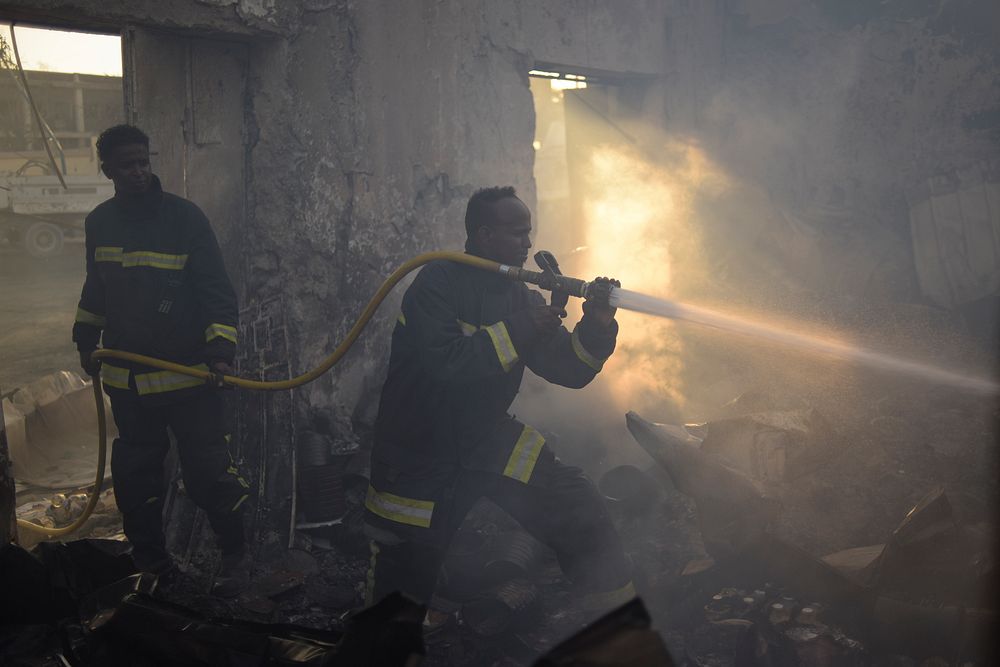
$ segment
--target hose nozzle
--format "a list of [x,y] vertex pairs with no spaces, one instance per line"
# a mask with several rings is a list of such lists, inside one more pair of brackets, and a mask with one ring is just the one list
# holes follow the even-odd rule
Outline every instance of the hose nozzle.
[[542,289],[554,292],[560,292],[583,299],[602,299],[607,304],[611,290],[614,286],[609,283],[599,282],[588,282],[580,279],[562,275],[547,271],[543,272],[529,270],[524,268],[500,264],[498,269],[500,273],[512,279],[536,285]]

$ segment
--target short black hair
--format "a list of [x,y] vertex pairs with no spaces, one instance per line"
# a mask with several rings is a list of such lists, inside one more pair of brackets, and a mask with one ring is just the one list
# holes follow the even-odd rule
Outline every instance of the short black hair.
[[490,224],[493,204],[503,199],[516,197],[516,189],[512,186],[495,186],[477,190],[468,201],[465,217],[465,226],[467,234],[467,238],[471,239],[478,228]]
[[121,146],[135,144],[141,144],[149,148],[149,137],[141,130],[133,125],[121,124],[109,128],[103,131],[96,142],[96,146],[100,162],[104,163],[110,160],[115,149]]

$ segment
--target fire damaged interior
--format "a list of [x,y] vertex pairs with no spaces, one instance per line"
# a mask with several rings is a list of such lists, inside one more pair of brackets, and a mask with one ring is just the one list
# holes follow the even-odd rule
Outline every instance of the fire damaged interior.
[[1000,6],[987,0],[134,0],[0,0],[0,664],[16,666],[177,665],[980,667],[997,664],[997,508],[1000,384]]

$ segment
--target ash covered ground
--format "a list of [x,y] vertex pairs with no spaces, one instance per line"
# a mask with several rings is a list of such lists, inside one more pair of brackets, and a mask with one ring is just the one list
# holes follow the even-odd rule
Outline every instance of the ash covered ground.
[[[993,400],[963,396],[936,388],[916,387],[874,403],[851,424],[829,423],[835,434],[825,455],[813,471],[784,482],[761,485],[781,506],[772,532],[818,558],[844,549],[885,543],[910,509],[937,487],[943,487],[957,523],[980,535],[987,551],[993,543],[991,509],[996,490],[991,434],[998,415]],[[809,644],[810,635],[788,634],[800,624],[774,630],[767,619],[767,606],[787,595],[800,607],[816,602],[797,591],[795,582],[775,580],[714,564],[702,539],[697,503],[677,490],[666,470],[652,464],[644,469],[643,505],[625,500],[608,500],[627,551],[636,566],[636,586],[660,633],[679,665],[812,664],[794,652]],[[552,553],[535,543],[532,555],[488,583],[474,572],[482,571],[514,536],[525,540],[517,525],[493,505],[483,502],[468,516],[444,571],[440,606],[458,610],[457,619],[427,636],[427,665],[526,665],[595,618],[579,607],[579,598],[561,575]],[[348,494],[350,510],[344,524],[301,535],[296,549],[288,550],[276,541],[259,548],[251,590],[237,601],[222,601],[207,594],[214,563],[210,553],[199,553],[185,568],[188,573],[166,591],[167,598],[209,617],[232,618],[342,631],[348,614],[361,608],[368,555],[360,524],[360,484]],[[873,646],[867,641],[861,613],[820,599],[830,618],[822,620],[829,636],[840,637],[836,664],[907,665],[929,664],[925,648],[908,655],[905,644],[889,647]],[[719,626],[718,599],[755,599],[743,608],[730,607],[720,614],[768,628],[771,656],[748,664],[744,625]],[[474,616],[467,605],[486,598],[503,577],[516,582],[522,606],[512,615],[488,608]],[[917,605],[987,607],[991,598],[961,599],[925,590],[895,590],[894,595]],[[765,399],[753,396],[755,409]]]

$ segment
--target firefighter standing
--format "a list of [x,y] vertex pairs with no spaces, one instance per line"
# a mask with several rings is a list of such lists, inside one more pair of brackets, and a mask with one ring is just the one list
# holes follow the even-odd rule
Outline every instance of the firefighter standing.
[[[472,505],[481,497],[492,499],[532,535],[555,550],[565,574],[586,593],[586,605],[595,610],[621,604],[634,596],[629,563],[599,492],[580,470],[564,465],[552,454],[539,432],[506,414],[518,391],[525,366],[548,381],[575,389],[588,385],[614,350],[618,326],[611,307],[585,302],[584,315],[572,333],[561,326],[562,309],[545,305],[541,295],[518,282],[457,263],[442,261],[424,266],[402,299],[402,310],[392,335],[391,358],[375,428],[371,480],[366,499],[366,531],[372,539],[367,591],[369,604],[397,589],[425,604],[430,600],[445,550]],[[469,201],[465,219],[468,253],[510,265],[523,265],[530,247],[531,215],[512,187],[479,190]]]
[[224,597],[237,594],[247,579],[250,565],[245,553],[242,512],[249,490],[229,456],[221,395],[197,378],[116,360],[102,364],[90,357],[103,337],[104,347],[139,353],[194,367],[231,375],[236,343],[237,302],[214,235],[206,217],[195,204],[164,191],[149,166],[149,138],[138,128],[121,124],[104,131],[96,143],[102,171],[115,185],[116,195],[93,210],[86,219],[86,277],[72,334],[85,372],[95,376],[100,370],[120,435],[113,444],[111,463],[117,501],[135,564],[142,571],[168,575],[175,571],[165,546],[162,518],[165,491],[163,461],[169,448],[168,427],[175,435],[186,492],[207,514],[222,551],[222,564],[213,590]]

